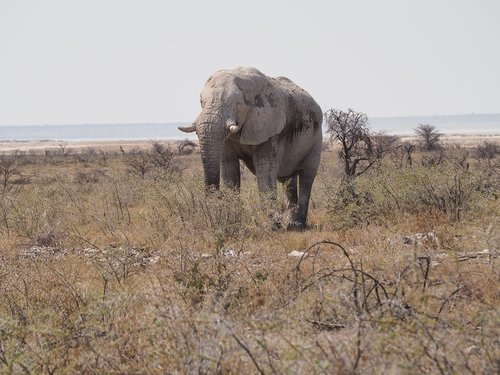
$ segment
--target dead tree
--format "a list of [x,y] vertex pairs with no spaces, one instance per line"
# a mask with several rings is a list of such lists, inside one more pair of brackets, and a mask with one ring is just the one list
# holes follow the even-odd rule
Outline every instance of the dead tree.
[[415,149],[415,145],[409,142],[404,142],[402,145],[402,147],[406,156],[406,160],[409,164],[411,166],[413,162],[413,158],[412,156]]
[[169,145],[165,145],[159,142],[155,141],[152,144],[152,148],[150,156],[152,164],[158,169],[165,171],[169,170],[174,154],[170,146]]
[[9,189],[10,183],[13,177],[20,174],[16,161],[13,157],[5,156],[0,156],[0,186],[2,190],[2,197]]
[[143,151],[139,150],[134,150],[124,161],[125,165],[127,166],[130,173],[137,175],[144,179],[146,174],[151,168],[151,160],[150,155]]
[[488,141],[484,141],[482,144],[478,145],[476,149],[475,156],[479,163],[483,164],[484,163],[489,169],[493,170],[495,165],[499,166],[498,165],[498,160],[495,164],[495,160],[500,156],[500,145]]
[[384,130],[371,135],[372,146],[373,150],[373,156],[377,159],[382,159],[385,155],[394,150],[398,147],[400,140],[399,136],[387,134]]
[[368,126],[368,119],[366,114],[349,109],[346,111],[331,109],[324,114],[327,127],[327,132],[330,133],[330,142],[339,141],[341,145],[339,155],[344,165],[344,171],[348,177],[355,177],[360,175],[369,169],[377,160],[374,149]]
[[61,151],[62,156],[65,157],[67,156],[66,147],[67,149],[67,143],[65,142],[60,142],[59,145],[59,147]]

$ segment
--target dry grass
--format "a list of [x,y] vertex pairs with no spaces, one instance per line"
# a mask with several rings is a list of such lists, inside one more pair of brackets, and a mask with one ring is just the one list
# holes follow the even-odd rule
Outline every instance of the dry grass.
[[[151,169],[142,177],[130,171],[122,153],[96,153],[69,155],[16,155],[17,174],[13,175],[0,193],[0,373],[256,373],[496,373],[500,371],[499,313],[500,301],[498,260],[500,197],[498,158],[488,163],[468,155],[468,168],[450,151],[442,164],[428,165],[425,155],[417,155],[412,167],[400,161],[396,154],[388,157],[354,182],[343,183],[335,151],[326,151],[313,195],[309,230],[302,232],[272,231],[273,220],[287,221],[286,213],[263,212],[253,177],[245,170],[242,192],[238,195],[230,191],[207,197],[203,189],[199,155],[175,157],[168,170]],[[295,249],[304,253],[302,257],[287,256]],[[284,207],[283,194],[279,194],[278,205]]]

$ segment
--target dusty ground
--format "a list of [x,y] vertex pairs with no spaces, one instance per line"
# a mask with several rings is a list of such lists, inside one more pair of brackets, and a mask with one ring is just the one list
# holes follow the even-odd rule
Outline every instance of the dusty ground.
[[103,151],[120,151],[120,146],[122,146],[126,151],[133,148],[141,148],[151,144],[151,140],[145,140],[125,141],[121,140],[117,141],[116,140],[106,141],[79,141],[75,142],[69,141],[41,140],[43,141],[0,141],[0,152],[6,153],[10,153],[17,150],[25,152],[31,151],[38,152],[42,152],[46,150],[60,150],[62,146],[68,149],[77,149],[96,148]]

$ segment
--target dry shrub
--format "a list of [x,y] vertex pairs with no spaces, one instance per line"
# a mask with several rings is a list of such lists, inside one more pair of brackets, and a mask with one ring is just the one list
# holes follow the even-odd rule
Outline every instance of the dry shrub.
[[498,186],[494,187],[493,177],[488,177],[480,170],[467,170],[454,163],[450,162],[443,165],[426,165],[403,168],[393,168],[393,164],[383,165],[373,172],[355,179],[344,179],[336,186],[326,188],[332,192],[328,196],[328,207],[331,213],[332,220],[337,227],[349,227],[355,225],[372,223],[389,219],[396,220],[402,214],[409,214],[413,215],[424,212],[438,211],[447,214],[451,220],[462,220],[464,215],[473,215],[484,195],[491,196],[498,194]]
[[149,150],[144,150],[136,148],[132,150],[125,157],[123,161],[127,168],[128,173],[143,178],[143,179],[152,174],[155,178],[160,177],[165,178],[179,175],[182,171],[172,147],[170,144],[164,144],[154,140]]
[[476,151],[476,158],[479,160],[483,160],[487,162],[485,163],[491,164],[492,161],[497,158],[500,157],[500,145],[492,142],[484,141],[483,143],[477,146]]
[[183,233],[194,233],[198,236],[209,238],[213,240],[261,236],[263,231],[269,232],[273,227],[274,223],[278,223],[282,227],[286,227],[288,216],[288,211],[277,209],[284,206],[284,194],[279,194],[278,200],[266,199],[262,200],[255,187],[245,188],[239,193],[231,189],[222,189],[218,191],[207,192],[201,180],[197,180],[192,176],[187,176],[186,180],[178,181],[160,180],[151,185],[152,189],[150,196],[155,203],[152,214],[148,219],[152,225],[166,236],[180,230]]
[[94,169],[90,171],[77,171],[74,176],[74,182],[77,184],[99,183],[106,175],[107,171],[100,169]]

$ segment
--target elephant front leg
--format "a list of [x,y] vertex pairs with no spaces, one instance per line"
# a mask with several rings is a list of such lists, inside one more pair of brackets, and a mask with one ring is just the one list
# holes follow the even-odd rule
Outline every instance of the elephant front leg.
[[257,160],[254,157],[254,163],[258,187],[261,199],[261,209],[266,212],[272,223],[273,229],[276,230],[283,228],[279,219],[277,203],[277,173],[275,165],[271,161],[261,160]]
[[239,159],[233,151],[229,149],[224,149],[223,155],[221,163],[221,168],[222,180],[225,186],[235,189],[239,191],[240,187],[241,179],[240,166]]
[[287,200],[287,209],[290,210],[292,223],[288,227],[292,226],[295,220],[298,204],[297,178],[297,174],[291,178],[287,180],[284,184]]
[[258,188],[261,196],[261,200],[267,203],[270,208],[274,209],[276,205],[277,197],[277,181],[276,174],[272,165],[256,164],[256,172]]
[[277,173],[277,164],[276,162],[277,158],[276,151],[277,147],[274,142],[268,141],[256,146],[255,147],[252,157],[253,164],[255,168],[255,174],[256,174],[259,192],[266,195],[276,197]]

